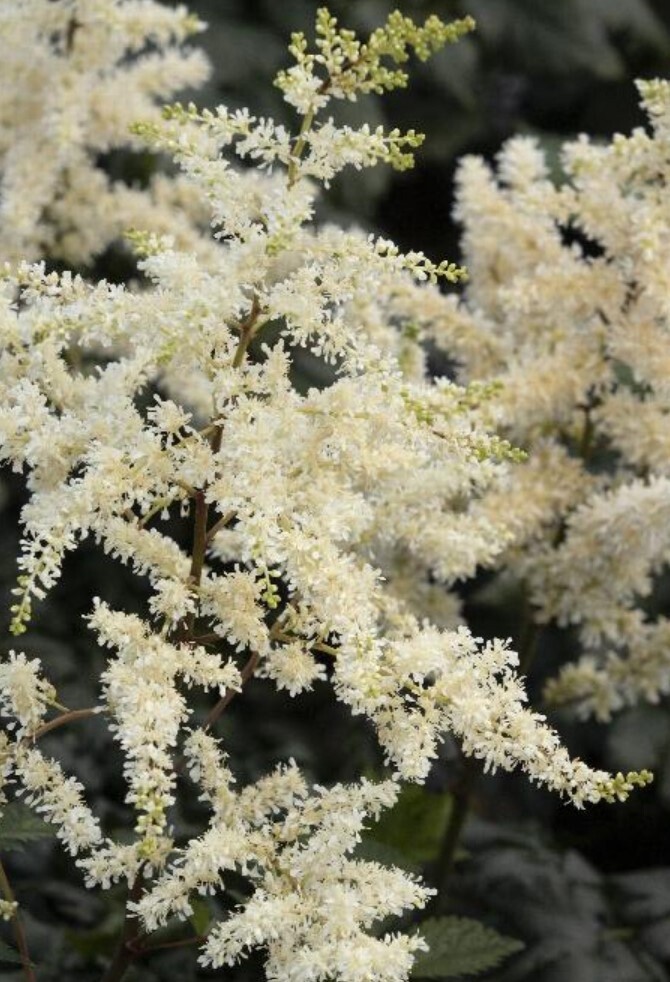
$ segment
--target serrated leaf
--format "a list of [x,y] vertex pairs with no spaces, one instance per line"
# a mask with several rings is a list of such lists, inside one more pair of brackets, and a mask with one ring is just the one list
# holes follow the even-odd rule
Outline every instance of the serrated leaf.
[[0,962],[4,963],[21,964],[21,957],[18,951],[1,941],[0,942]]
[[610,881],[617,892],[626,921],[638,925],[642,925],[661,920],[670,920],[670,868],[656,868],[624,873],[613,876]]
[[55,834],[54,829],[45,822],[28,807],[20,802],[11,802],[4,809],[0,819],[0,850],[7,851],[21,849],[28,843],[42,839],[53,838]]
[[617,766],[633,769],[635,764],[629,765],[630,761],[644,761],[641,765],[657,768],[660,761],[667,755],[670,742],[670,721],[666,708],[644,705],[629,710],[616,719],[608,735],[609,748],[615,759]]
[[429,946],[429,951],[417,955],[412,975],[416,978],[447,979],[463,975],[473,975],[495,967],[504,960],[524,947],[521,942],[503,935],[475,920],[457,917],[442,917],[427,919],[420,927],[420,932]]

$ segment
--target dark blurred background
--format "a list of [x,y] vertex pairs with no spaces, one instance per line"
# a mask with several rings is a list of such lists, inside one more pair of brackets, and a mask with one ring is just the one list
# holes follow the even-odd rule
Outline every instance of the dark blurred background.
[[[604,137],[642,123],[632,79],[667,74],[670,66],[670,3],[666,0],[399,0],[334,0],[329,7],[343,25],[353,27],[362,35],[373,30],[396,8],[418,20],[435,13],[445,20],[470,14],[477,20],[477,31],[423,64],[413,62],[409,88],[379,98],[371,95],[355,104],[330,104],[350,124],[364,121],[415,128],[427,134],[426,142],[418,153],[416,170],[401,175],[380,167],[359,173],[344,172],[332,189],[331,202],[343,215],[394,236],[401,245],[422,248],[430,254],[456,256],[459,235],[450,218],[453,173],[457,158],[466,153],[495,154],[503,140],[515,133],[536,134],[554,157],[562,140],[582,132]],[[292,122],[291,109],[282,102],[281,93],[268,85],[268,78],[287,63],[286,40],[292,30],[303,30],[309,35],[319,4],[297,0],[196,0],[189,5],[210,25],[202,40],[214,66],[213,78],[197,102],[246,106],[256,113]]]
[[[566,716],[553,718],[575,755],[609,768],[652,767],[658,772],[655,786],[622,804],[579,812],[530,786],[521,775],[481,778],[463,764],[457,747],[447,742],[425,788],[409,791],[396,810],[363,844],[368,854],[437,874],[448,814],[466,782],[470,792],[465,832],[448,885],[446,911],[478,918],[526,944],[523,952],[485,978],[499,982],[643,982],[670,979],[670,713],[664,704],[625,711],[611,727],[577,723]],[[399,175],[383,168],[342,174],[333,184],[325,207],[331,218],[390,235],[403,247],[421,249],[434,259],[458,259],[458,231],[451,218],[453,178],[458,157],[468,152],[493,157],[505,139],[515,133],[535,134],[545,147],[557,173],[559,144],[582,131],[604,139],[642,124],[633,78],[670,75],[670,0],[399,0],[333,0],[330,6],[342,24],[368,34],[396,7],[419,20],[434,12],[444,18],[474,14],[478,32],[424,64],[413,64],[409,89],[336,107],[341,121],[417,128],[428,136],[414,170]],[[254,778],[292,755],[314,781],[329,782],[382,773],[371,732],[333,700],[327,686],[293,701],[278,696],[271,685],[255,680],[223,716],[218,727],[241,783]],[[70,862],[47,840],[34,849],[10,853],[10,865],[34,945],[43,952],[38,980],[100,979],[100,960],[113,947],[122,915],[123,891],[96,897],[84,889]],[[286,46],[291,30],[311,31],[317,4],[298,0],[194,0],[189,4],[210,26],[201,39],[214,67],[205,92],[184,94],[203,105],[243,106],[293,125],[293,116],[269,81],[288,61]],[[103,660],[81,621],[96,594],[129,610],[144,608],[145,587],[86,543],[66,564],[63,582],[37,610],[32,629],[19,646],[43,659],[65,705],[92,705]],[[128,820],[118,754],[103,726],[88,722],[44,744],[83,780],[109,832],[118,832]],[[197,968],[192,950],[173,949],[144,960],[127,978],[149,982],[184,982],[215,977],[246,980],[263,978],[259,960],[217,975]],[[519,597],[486,596],[484,577],[462,589],[470,622],[483,635],[518,636]],[[23,494],[19,479],[8,476],[0,532],[0,583],[6,598],[16,576],[17,518]],[[543,680],[574,650],[570,635],[548,629],[542,634],[529,687],[538,700]],[[185,837],[198,828],[203,815],[184,787],[186,803],[175,816],[175,825]],[[108,255],[95,272],[119,277],[116,260]],[[13,979],[11,967],[0,965],[0,978]],[[662,590],[657,603],[667,611],[669,599]]]

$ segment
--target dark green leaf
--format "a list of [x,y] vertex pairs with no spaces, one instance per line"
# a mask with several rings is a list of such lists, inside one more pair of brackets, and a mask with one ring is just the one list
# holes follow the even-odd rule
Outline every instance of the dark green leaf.
[[28,843],[41,839],[52,838],[55,834],[53,828],[45,822],[28,807],[20,802],[11,802],[4,809],[0,819],[0,850],[6,851],[20,849]]
[[472,919],[454,917],[431,918],[422,924],[420,930],[430,949],[417,957],[412,975],[417,978],[448,979],[463,975],[473,975],[497,966],[505,959],[523,948],[523,943],[502,935],[490,928]]
[[652,49],[667,52],[669,40],[667,31],[646,0],[617,0],[616,4],[608,0],[579,0],[584,12],[600,17],[610,30],[626,34],[631,42],[648,46]]
[[208,904],[203,900],[197,898],[191,901],[191,905],[193,912],[189,919],[194,930],[197,935],[205,935],[208,929],[211,921],[211,913]]
[[398,867],[415,873],[419,873],[419,865],[409,860],[406,854],[387,844],[366,836],[356,849],[354,855],[356,859],[368,862],[374,862],[387,867]]
[[670,923],[670,868],[657,868],[620,874],[610,879],[619,897],[626,921],[636,925],[640,925],[663,919]]
[[450,796],[446,794],[432,794],[419,785],[408,785],[403,789],[395,806],[389,811],[383,814],[379,822],[369,830],[369,837],[398,851],[415,863],[421,863],[433,860],[438,853],[451,804]]
[[623,77],[625,66],[609,35],[608,25],[596,11],[582,5],[581,0],[566,0],[560,5],[551,0],[510,0],[505,4],[497,4],[496,18],[489,16],[492,5],[483,0],[470,0],[471,9],[482,31],[488,33],[487,42],[503,47],[531,71],[561,74],[566,72],[585,69],[604,79]]
[[21,958],[17,950],[0,941],[0,962],[16,964],[21,964]]

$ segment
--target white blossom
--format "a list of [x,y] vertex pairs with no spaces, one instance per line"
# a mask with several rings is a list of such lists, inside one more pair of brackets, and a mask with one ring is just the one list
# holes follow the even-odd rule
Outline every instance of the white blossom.
[[513,469],[474,509],[482,518],[505,512],[511,536],[507,549],[492,562],[526,584],[535,621],[577,626],[583,653],[582,660],[564,668],[548,690],[551,698],[605,718],[618,708],[642,698],[654,701],[668,691],[668,669],[662,641],[667,631],[666,618],[649,619],[640,607],[668,558],[666,527],[670,434],[669,287],[670,240],[666,197],[670,91],[667,81],[638,82],[650,126],[604,144],[582,137],[562,147],[565,182],[553,184],[537,142],[525,137],[509,140],[498,156],[498,174],[477,158],[468,158],[459,165],[457,214],[464,224],[464,246],[471,275],[465,303],[434,306],[428,332],[462,362],[462,378],[477,378],[497,385],[489,404],[492,419],[505,435],[529,451],[528,463]]
[[[603,148],[581,142],[565,152],[571,181],[555,189],[535,143],[516,139],[499,155],[500,181],[477,159],[462,164],[459,204],[473,276],[464,305],[442,295],[436,282],[461,280],[464,271],[378,237],[317,222],[318,186],[349,166],[410,166],[419,135],[338,126],[314,117],[331,100],[403,86],[408,48],[423,58],[473,25],[429,18],[422,28],[397,12],[362,45],[323,9],[318,12],[316,52],[297,34],[290,45],[296,64],[276,79],[287,100],[304,116],[298,133],[244,110],[172,107],[158,120],[153,97],[202,73],[199,56],[175,54],[170,45],[200,26],[181,9],[127,0],[12,5],[0,2],[15,47],[36,39],[35,83],[11,113],[19,153],[0,149],[9,256],[50,248],[64,214],[79,222],[91,202],[101,202],[100,236],[65,241],[64,257],[85,262],[112,234],[103,210],[134,199],[147,229],[132,236],[149,286],[141,291],[47,272],[44,263],[7,265],[0,280],[0,458],[28,476],[12,629],[19,635],[62,572],[64,557],[86,537],[146,580],[150,598],[133,614],[97,599],[87,621],[105,655],[99,710],[120,750],[135,830],[129,843],[105,839],[78,783],[31,743],[51,707],[59,709],[50,731],[68,720],[38,664],[14,653],[0,665],[0,708],[10,719],[2,746],[2,773],[54,827],[90,885],[134,884],[133,912],[148,932],[193,913],[193,898],[226,892],[230,875],[245,877],[251,896],[209,931],[199,960],[217,969],[263,947],[268,978],[279,980],[406,980],[423,940],[407,933],[371,933],[376,920],[423,907],[432,893],[412,875],[356,857],[365,827],[396,801],[400,780],[423,781],[449,732],[488,770],[516,768],[578,805],[621,798],[650,779],[647,772],[611,775],[571,758],[543,716],[529,708],[518,657],[506,641],[477,639],[464,625],[449,587],[485,566],[506,565],[528,581],[540,617],[578,624],[586,645],[612,643],[608,691],[601,662],[589,661],[586,675],[608,698],[667,691],[664,627],[636,619],[634,605],[667,557],[667,522],[668,476],[633,473],[664,445],[662,407],[648,444],[635,450],[620,413],[618,364],[664,399],[667,239],[658,169],[667,166],[668,90],[662,84],[643,87],[656,134]],[[256,672],[293,697],[319,683],[373,726],[392,777],[331,788],[311,787],[292,761],[238,789],[226,752],[211,732],[220,714]],[[173,155],[186,182],[162,183],[162,201],[206,204],[218,244],[153,220],[147,199],[109,185],[91,165],[95,150],[144,145]],[[176,849],[171,818],[182,770],[211,814],[201,832]],[[585,458],[593,424],[602,427],[626,462],[613,476],[590,472]],[[297,347],[332,367],[332,383],[301,392],[291,383]],[[428,376],[425,339],[454,350],[471,385]],[[626,675],[622,650],[632,636],[646,641],[646,675]],[[570,221],[602,245],[604,256],[590,260],[561,234]],[[214,703],[201,726],[189,690],[197,684]],[[639,325],[653,342],[642,356],[629,341]],[[190,519],[190,545],[163,520]],[[16,164],[39,153],[47,165],[20,173]],[[54,80],[52,101],[40,102],[46,72]],[[521,442],[532,454],[523,465],[509,440]],[[53,202],[50,225],[34,221]],[[15,76],[13,53],[2,70]],[[257,167],[238,169],[231,155]]]
[[1,0],[0,16],[3,56],[0,65],[0,117],[4,120],[0,137],[0,257],[4,260],[37,259],[46,252],[71,264],[85,264],[130,228],[147,228],[158,233],[175,235],[183,245],[208,254],[207,242],[198,229],[203,217],[202,207],[180,182],[158,176],[145,191],[107,178],[95,158],[114,149],[139,147],[130,132],[130,123],[158,118],[158,103],[186,87],[202,84],[209,68],[201,52],[184,46],[186,40],[205,26],[183,6],[170,9],[152,0]]
[[40,675],[41,665],[37,659],[29,660],[23,652],[17,653],[10,649],[7,658],[0,662],[0,708],[3,714],[9,717],[8,728],[12,730],[16,728],[16,735],[19,737],[36,729],[42,721],[47,711],[49,704],[55,700],[56,691],[52,685]]

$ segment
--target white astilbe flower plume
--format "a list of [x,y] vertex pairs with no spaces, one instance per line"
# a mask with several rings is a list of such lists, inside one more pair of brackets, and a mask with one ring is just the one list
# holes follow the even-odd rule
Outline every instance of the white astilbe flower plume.
[[[77,858],[89,886],[129,882],[132,911],[148,932],[192,913],[192,897],[225,891],[229,874],[247,879],[251,897],[210,929],[200,957],[205,966],[231,965],[257,946],[266,950],[268,978],[279,980],[406,980],[422,940],[413,934],[374,934],[376,920],[424,906],[430,892],[411,875],[356,858],[355,851],[365,825],[396,800],[399,780],[423,781],[448,732],[488,769],[518,769],[578,805],[624,797],[649,774],[610,775],[571,758],[542,716],[529,710],[516,656],[505,642],[476,639],[459,621],[458,604],[448,595],[440,612],[439,593],[514,550],[522,522],[490,505],[520,465],[524,481],[533,470],[492,426],[502,422],[515,438],[526,433],[514,416],[521,406],[532,429],[549,406],[568,426],[572,401],[587,392],[580,370],[547,392],[429,378],[422,340],[449,336],[444,311],[456,322],[460,354],[473,349],[469,318],[443,297],[436,282],[462,279],[463,271],[382,239],[315,221],[318,184],[349,166],[410,166],[418,134],[340,128],[316,117],[329,100],[403,85],[408,48],[423,57],[472,26],[429,18],[421,28],[397,12],[362,46],[323,10],[317,14],[318,55],[296,34],[291,49],[297,63],[276,81],[304,118],[297,134],[243,110],[170,107],[163,122],[140,120],[134,137],[174,157],[197,197],[208,202],[218,244],[207,256],[150,230],[134,238],[149,285],[142,293],[25,263],[6,268],[0,279],[0,460],[25,473],[28,491],[11,628],[16,635],[28,630],[33,608],[62,576],[64,557],[87,538],[146,581],[149,599],[132,614],[96,600],[88,624],[108,658],[100,679],[100,713],[123,754],[126,801],[135,816],[132,841],[105,840],[77,782],[30,745],[52,695],[37,666],[18,655],[0,667],[0,705],[19,729],[4,749],[6,767]],[[256,672],[292,696],[319,685],[370,722],[393,776],[388,781],[311,789],[292,763],[238,790],[211,728]],[[144,42],[156,4],[95,0],[72,29],[72,52],[84,51],[85,25],[113,9],[121,16],[124,51]],[[187,770],[212,814],[204,830],[180,845],[177,775]],[[530,539],[582,491],[570,464],[563,480],[545,489],[529,515]],[[563,351],[559,324],[551,372],[600,355],[602,335],[589,326]],[[302,347],[330,366],[329,383],[319,389],[294,385],[296,350]],[[580,262],[552,238],[553,223],[539,215],[548,256],[562,289]],[[501,372],[514,345],[502,339],[482,348],[484,361]],[[513,169],[522,186],[540,172],[522,146]],[[188,689],[201,686],[214,704],[200,720]],[[597,296],[608,311],[616,303],[605,268]],[[155,43],[174,36],[176,12],[167,10]],[[60,706],[49,732],[73,717]],[[189,518],[190,543],[171,522]],[[512,284],[508,303],[515,318],[521,311]],[[233,167],[231,155],[257,165],[258,170]],[[636,567],[629,588],[645,582],[645,569]],[[67,28],[55,26],[57,45],[67,40]],[[485,179],[487,196],[497,202],[493,179]],[[645,558],[653,565],[661,553],[650,546]],[[545,459],[560,464],[561,454],[548,448]],[[131,31],[133,11],[147,14]],[[589,384],[605,386],[605,370]]]
[[16,736],[20,737],[35,730],[43,720],[49,705],[55,699],[56,691],[52,685],[40,675],[41,665],[37,659],[29,660],[23,652],[16,653],[11,649],[7,657],[0,662],[0,708],[3,715],[9,718],[8,729],[16,731]]
[[[541,720],[522,714],[518,741],[507,723],[523,694],[498,676],[503,664],[466,633],[439,632],[418,622],[410,607],[388,619],[382,563],[399,550],[410,556],[419,576],[449,584],[492,562],[509,543],[510,530],[477,505],[481,492],[504,475],[510,448],[486,430],[488,392],[426,379],[420,359],[409,359],[411,375],[402,372],[408,340],[399,349],[397,323],[408,297],[438,292],[425,280],[453,274],[450,266],[432,264],[418,253],[403,256],[392,243],[309,223],[316,188],[301,175],[299,158],[284,161],[285,133],[242,112],[199,113],[176,108],[165,124],[140,127],[157,148],[169,149],[211,202],[222,239],[216,269],[148,237],[142,267],[159,288],[140,295],[27,266],[6,275],[0,452],[17,467],[28,465],[31,498],[23,513],[24,535],[13,627],[19,633],[30,616],[31,598],[40,597],[59,578],[63,556],[87,534],[149,581],[155,591],[148,608],[164,634],[202,618],[222,641],[251,655],[261,671],[295,693],[324,674],[309,652],[332,656],[334,690],[353,710],[372,718],[388,758],[407,779],[424,779],[444,730],[455,729],[470,750],[496,766],[521,766],[579,802],[613,794],[607,777],[546,759],[554,737]],[[127,753],[131,797],[160,832],[173,794],[168,757],[189,714],[183,698],[174,688],[177,646],[151,639],[152,626],[134,622],[130,637],[145,637],[141,662],[155,690],[140,697],[129,689],[136,668],[126,662],[127,632],[107,634],[100,607],[91,624],[123,655],[105,675],[106,696]],[[337,366],[334,384],[302,395],[290,384],[291,344],[306,346]],[[170,507],[191,502],[195,510],[193,557],[149,521]],[[219,152],[222,147],[288,167],[256,185],[241,180]],[[112,356],[95,374],[71,368],[71,348],[108,348]],[[140,412],[136,399],[150,382],[166,391],[147,413]],[[227,569],[216,564],[218,537],[205,531],[211,520],[225,541]],[[278,323],[280,339],[273,347],[262,344],[263,328]],[[157,644],[159,673],[154,679],[150,651]],[[473,739],[481,713],[486,721],[480,741]],[[449,687],[450,674],[462,680],[457,696]],[[191,665],[203,656],[190,646]],[[472,718],[456,709],[471,706]]]
[[552,700],[574,704],[581,714],[608,718],[614,710],[642,699],[656,701],[670,690],[667,619],[650,617],[641,606],[668,560],[667,514],[670,507],[670,225],[668,221],[670,82],[638,82],[649,125],[604,145],[583,137],[562,147],[566,181],[553,184],[542,152],[534,138],[516,137],[499,153],[497,174],[479,158],[468,158],[459,165],[457,213],[464,226],[463,244],[471,276],[464,304],[447,301],[425,310],[428,333],[462,363],[462,377],[495,384],[488,410],[503,434],[530,452],[528,461],[515,469],[473,509],[480,520],[504,511],[511,534],[509,545],[495,562],[510,576],[525,583],[535,621],[576,625],[584,652],[583,660],[566,667],[547,690]]
[[182,89],[203,83],[209,69],[203,54],[182,44],[205,26],[182,5],[171,9],[153,0],[0,0],[0,37],[2,41],[0,79],[0,260],[38,259],[45,254],[75,265],[86,264],[129,229],[139,227],[174,236],[184,246],[207,254],[209,247],[197,227],[204,217],[201,205],[183,182],[158,175],[145,190],[108,178],[97,162],[99,156],[120,148],[139,149],[140,145],[129,129],[132,122],[158,119],[160,103]]
[[103,840],[98,821],[84,801],[82,785],[76,778],[66,776],[58,763],[46,757],[38,750],[21,744],[16,749],[14,760],[15,775],[20,781],[25,794],[25,800],[48,822],[56,826],[56,833],[70,855],[74,856],[98,847]]
[[395,802],[399,788],[392,782],[308,789],[293,763],[239,792],[231,787],[232,777],[213,739],[198,730],[186,742],[189,774],[202,786],[202,797],[214,807],[213,822],[201,838],[193,840],[133,907],[149,931],[157,928],[174,916],[185,918],[192,914],[191,897],[220,891],[227,870],[241,869],[255,886],[251,898],[209,932],[200,961],[214,967],[233,964],[255,947],[267,948],[266,974],[269,979],[406,979],[413,962],[413,953],[424,945],[418,936],[386,934],[375,938],[365,932],[379,918],[423,906],[432,893],[409,874],[350,857],[369,818]]

